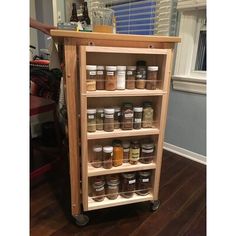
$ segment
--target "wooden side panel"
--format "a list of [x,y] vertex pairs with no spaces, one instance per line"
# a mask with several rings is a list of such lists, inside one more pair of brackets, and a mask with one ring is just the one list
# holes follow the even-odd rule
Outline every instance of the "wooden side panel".
[[76,44],[71,38],[66,38],[64,42],[65,67],[66,89],[66,95],[68,118],[68,125],[69,147],[69,152],[70,172],[71,194],[71,209],[73,217],[79,214],[81,210],[80,207],[81,200],[80,197],[80,166],[79,149],[78,145],[79,141],[79,137],[78,133],[79,129],[79,124],[77,119],[78,115],[78,95],[77,72],[77,61]]

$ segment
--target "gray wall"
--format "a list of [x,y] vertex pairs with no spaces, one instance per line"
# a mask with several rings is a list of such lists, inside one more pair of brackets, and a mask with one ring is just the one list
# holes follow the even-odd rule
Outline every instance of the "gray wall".
[[206,95],[190,93],[174,90],[171,88],[169,101],[169,105],[167,118],[167,122],[165,134],[165,142],[169,143],[196,153],[206,156]]

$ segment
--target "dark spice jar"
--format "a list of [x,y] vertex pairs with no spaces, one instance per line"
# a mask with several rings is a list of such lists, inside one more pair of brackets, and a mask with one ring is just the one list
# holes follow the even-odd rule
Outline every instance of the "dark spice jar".
[[96,130],[103,130],[104,116],[104,109],[102,108],[97,108],[96,117]]
[[135,177],[135,173],[122,173],[121,176],[122,176],[121,189],[121,193],[120,193],[122,197],[126,198],[130,198],[132,197],[135,190],[135,185],[136,181]]
[[137,173],[137,177],[136,190],[135,192],[139,195],[143,195],[142,196],[146,195],[150,193],[151,183],[150,185],[151,175],[151,171],[141,171]]
[[121,126],[122,130],[132,130],[133,128],[133,105],[130,103],[124,103],[122,107],[122,122]]
[[136,66],[127,66],[126,77],[126,89],[135,89],[135,82],[136,70]]
[[130,152],[129,163],[135,165],[133,164],[137,164],[139,160],[140,156],[140,146],[139,141],[135,140],[131,142]]
[[143,108],[141,107],[134,107],[134,121],[133,128],[136,129],[141,129],[142,123],[142,116]]
[[154,144],[152,140],[148,140],[143,143],[142,142],[141,149],[141,156],[139,161],[142,163],[147,164],[152,162],[154,157]]
[[117,198],[119,194],[119,185],[120,181],[119,180],[119,176],[115,174],[113,175],[108,175],[106,179],[107,183],[106,190],[106,195],[108,199],[113,200]]
[[105,184],[104,177],[102,176],[97,176],[93,178],[92,189],[93,190],[92,193],[93,197],[92,198],[93,200],[99,202],[104,200],[105,196],[105,190],[104,186]]
[[114,129],[119,129],[120,128],[121,114],[121,108],[119,107],[114,107],[114,112],[115,110],[114,117]]
[[136,80],[135,84],[136,88],[141,89],[145,89],[146,83],[146,62],[144,61],[137,61],[136,64],[137,67],[136,72]]
[[130,148],[130,142],[128,141],[124,141],[122,142],[123,152],[123,163],[128,163],[129,162]]
[[157,80],[158,66],[148,66],[147,80],[146,85],[146,89],[153,90],[155,90],[157,87]]

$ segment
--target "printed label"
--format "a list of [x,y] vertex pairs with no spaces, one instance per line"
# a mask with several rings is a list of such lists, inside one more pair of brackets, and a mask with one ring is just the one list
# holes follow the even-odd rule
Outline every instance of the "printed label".
[[119,112],[118,111],[117,116],[120,116],[121,114],[121,112]]
[[127,118],[132,118],[133,117],[133,113],[127,113],[129,114],[125,114],[124,117]]
[[105,114],[105,118],[114,118],[114,114]]
[[91,71],[90,70],[89,75],[96,75],[96,71]]
[[136,123],[141,123],[141,118],[135,118],[134,121]]
[[132,71],[127,71],[127,75],[132,75],[133,74]]
[[113,76],[114,74],[114,72],[107,71],[107,75]]
[[153,149],[142,149],[142,152],[145,153],[151,153],[155,150]]
[[129,180],[128,183],[131,184],[135,183],[136,182],[135,178],[134,180]]
[[130,159],[131,161],[135,161],[139,160],[140,154],[140,149],[138,148],[134,149],[131,149],[130,154]]
[[142,179],[142,182],[149,182],[149,179],[147,177],[146,179]]
[[97,75],[103,75],[105,73],[102,71],[97,71]]
[[97,193],[99,191],[103,191],[104,189],[104,187],[100,187],[102,188],[96,188]]
[[104,117],[104,113],[103,114],[102,112],[101,117]]
[[96,117],[93,115],[88,115],[88,119],[94,119]]

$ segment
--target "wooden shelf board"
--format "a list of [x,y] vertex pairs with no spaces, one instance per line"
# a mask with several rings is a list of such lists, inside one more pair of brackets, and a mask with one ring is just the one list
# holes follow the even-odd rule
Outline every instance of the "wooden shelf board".
[[154,163],[143,164],[139,162],[135,165],[128,164],[130,163],[125,163],[120,166],[116,167],[112,167],[111,169],[98,168],[94,168],[89,162],[88,167],[88,175],[89,177],[94,176],[104,175],[109,174],[120,173],[133,171],[137,171],[154,169],[156,168],[156,164]]
[[126,130],[116,129],[112,132],[98,131],[91,133],[88,132],[87,134],[88,140],[98,139],[113,138],[123,137],[136,136],[154,135],[160,134],[159,133],[159,129],[157,128],[142,128],[138,130],[132,129],[134,130]]
[[127,90],[122,90],[108,91],[104,90],[88,91],[84,94],[82,94],[88,97],[121,97],[138,96],[161,96],[165,94],[166,94],[166,92],[162,90],[158,89],[154,90],[138,89],[129,90],[125,89]]
[[118,196],[118,198],[114,200],[110,200],[106,198],[101,202],[97,202],[95,201],[90,197],[88,197],[88,209],[86,210],[93,210],[105,208],[116,206],[124,205],[129,204],[153,200],[153,197],[151,193],[145,196],[141,196],[134,193],[133,197],[131,198],[124,198],[120,196]]

